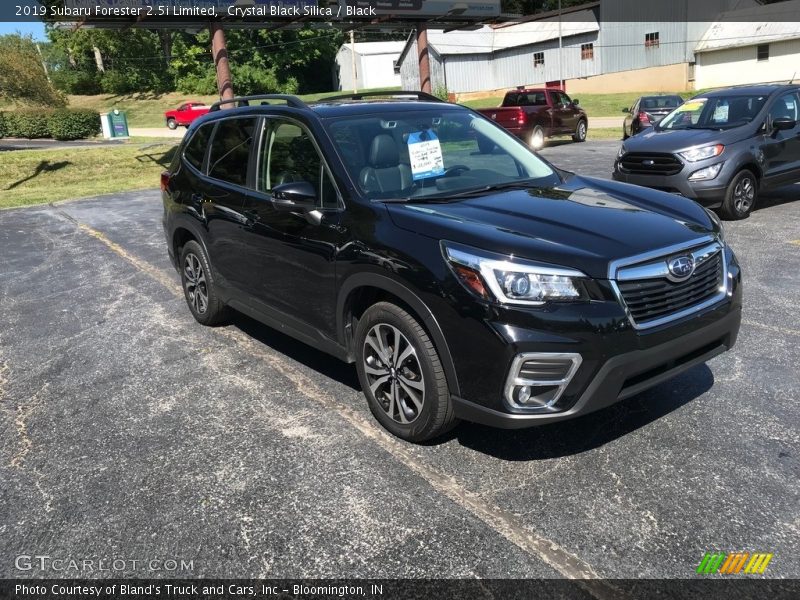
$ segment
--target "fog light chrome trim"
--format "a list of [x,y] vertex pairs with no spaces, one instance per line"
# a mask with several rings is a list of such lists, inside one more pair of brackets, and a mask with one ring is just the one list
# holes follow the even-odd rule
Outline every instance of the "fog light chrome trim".
[[[516,355],[511,364],[504,389],[504,400],[513,411],[528,412],[535,412],[549,409],[558,401],[576,373],[582,362],[582,356],[577,353],[549,353],[529,352]],[[524,364],[531,360],[541,360],[547,362],[558,362],[569,365],[566,375],[562,379],[552,380],[537,380],[520,377],[520,372]],[[557,387],[556,393],[546,402],[538,405],[519,404],[515,398],[515,388],[524,386],[552,388]],[[532,392],[531,397],[535,398],[536,394]]]

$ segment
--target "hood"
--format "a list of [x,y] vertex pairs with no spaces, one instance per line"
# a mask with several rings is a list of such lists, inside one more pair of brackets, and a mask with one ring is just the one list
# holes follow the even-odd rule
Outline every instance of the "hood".
[[658,130],[652,127],[646,129],[634,136],[627,139],[623,144],[627,152],[666,152],[670,153],[697,146],[717,144],[732,144],[752,134],[750,124],[727,130],[690,129]]
[[452,241],[495,252],[577,269],[596,279],[607,278],[609,262],[665,247],[690,242],[714,233],[714,225],[704,209],[688,199],[636,186],[590,178],[571,176],[559,187],[507,191],[446,202],[386,204],[391,217],[397,226],[435,239]]

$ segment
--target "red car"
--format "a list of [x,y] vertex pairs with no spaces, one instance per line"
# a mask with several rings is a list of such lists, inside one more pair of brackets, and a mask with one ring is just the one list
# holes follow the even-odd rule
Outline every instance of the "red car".
[[192,122],[208,113],[210,108],[201,102],[186,102],[176,109],[165,112],[166,125],[169,129],[174,130],[181,126],[188,127]]

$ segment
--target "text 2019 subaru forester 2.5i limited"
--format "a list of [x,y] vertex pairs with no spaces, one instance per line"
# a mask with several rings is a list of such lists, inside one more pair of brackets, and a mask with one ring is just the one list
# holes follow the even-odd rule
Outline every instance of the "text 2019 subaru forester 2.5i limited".
[[619,181],[656,188],[685,196],[717,210],[726,219],[746,219],[756,204],[759,190],[800,182],[800,85],[774,85],[733,87],[701,94],[687,101],[652,127],[624,141],[616,160],[613,177]]
[[715,215],[693,202],[660,192],[559,171],[479,113],[416,92],[335,97],[309,105],[290,95],[238,99],[233,110],[214,110],[193,125],[162,181],[165,232],[169,253],[180,274],[189,309],[200,324],[220,324],[230,306],[355,366],[370,408],[383,427],[405,440],[422,441],[443,433],[461,419],[515,429],[584,415],[635,394],[734,346],[741,318],[741,272]]

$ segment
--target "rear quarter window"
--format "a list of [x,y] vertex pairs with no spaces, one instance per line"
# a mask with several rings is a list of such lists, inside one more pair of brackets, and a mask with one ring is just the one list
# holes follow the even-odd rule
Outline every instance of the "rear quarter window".
[[184,157],[187,162],[197,169],[202,172],[205,155],[214,125],[214,123],[209,123],[198,128],[186,146],[184,153]]

